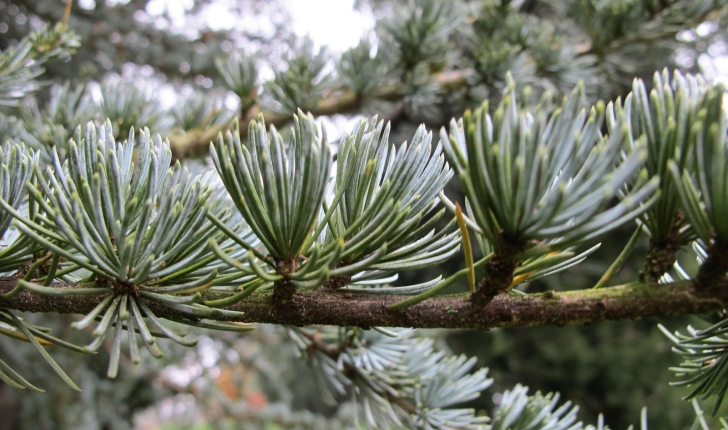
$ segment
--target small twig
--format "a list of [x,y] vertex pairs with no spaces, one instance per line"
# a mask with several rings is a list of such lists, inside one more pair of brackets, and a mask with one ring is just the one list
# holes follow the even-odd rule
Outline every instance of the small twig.
[[61,23],[62,28],[66,30],[67,26],[71,11],[73,2],[73,0],[67,0],[67,3],[65,8],[63,17]]

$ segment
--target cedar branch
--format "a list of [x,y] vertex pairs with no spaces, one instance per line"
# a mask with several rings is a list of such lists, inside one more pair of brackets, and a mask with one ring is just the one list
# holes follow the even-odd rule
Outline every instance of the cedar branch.
[[[373,296],[355,295],[344,292],[317,292],[295,295],[285,304],[272,305],[271,293],[255,293],[247,299],[226,309],[245,312],[243,317],[226,319],[254,323],[264,323],[299,326],[314,325],[329,325],[369,327],[375,326],[429,328],[460,328],[483,329],[524,326],[586,324],[608,320],[632,320],[654,317],[663,317],[710,312],[723,309],[728,302],[728,284],[724,283],[706,292],[700,292],[689,280],[666,284],[634,283],[606,288],[522,295],[499,294],[485,309],[473,305],[465,295],[434,298],[402,310],[389,310],[387,306],[401,300],[403,296]],[[0,299],[0,308],[32,312],[85,314],[100,302],[102,296],[45,296],[26,291],[10,299]],[[180,316],[153,302],[146,303],[157,316],[176,320]],[[0,295],[10,291],[16,284],[15,278],[0,278]],[[206,300],[219,300],[235,292],[207,291],[203,294]],[[59,288],[73,288],[73,285],[55,284]]]

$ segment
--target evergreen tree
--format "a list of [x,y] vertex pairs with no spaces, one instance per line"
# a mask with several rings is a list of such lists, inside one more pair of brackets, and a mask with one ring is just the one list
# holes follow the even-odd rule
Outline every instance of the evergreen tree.
[[[661,327],[684,361],[672,370],[679,385],[687,385],[692,429],[728,428],[728,422],[705,417],[696,399],[708,400],[717,417],[726,391],[725,315],[728,227],[724,220],[728,118],[722,105],[725,89],[694,74],[701,51],[722,42],[726,5],[720,1],[598,0],[446,2],[426,1],[360,3],[380,17],[375,32],[339,56],[306,39],[289,38],[284,18],[274,22],[282,36],[203,29],[189,34],[162,29],[142,1],[94,3],[88,10],[62,3],[29,1],[1,4],[0,33],[6,34],[0,59],[0,229],[4,241],[0,256],[0,333],[4,334],[0,368],[4,397],[48,388],[53,393],[33,394],[41,410],[20,409],[13,420],[46,428],[126,428],[133,412],[152,404],[159,392],[195,395],[197,409],[189,416],[220,425],[278,428],[372,428],[603,429],[604,420],[583,424],[573,403],[517,385],[497,390],[492,408],[474,402],[495,382],[475,358],[456,354],[425,332],[396,327],[485,329],[574,324],[700,314],[709,322],[676,333]],[[619,237],[627,231],[612,264],[598,265],[601,278],[593,284],[582,274],[605,237]],[[148,385],[149,374],[173,371],[181,347],[193,347],[207,343],[181,373],[195,385],[160,377],[162,388]],[[352,128],[330,139],[316,116],[363,115]],[[167,109],[154,87],[165,81],[180,92],[174,106]],[[640,428],[683,425],[643,414]],[[85,388],[75,405],[52,401]],[[27,342],[36,359],[26,359],[19,342]],[[645,259],[632,251],[648,238]],[[580,279],[561,286],[554,274]],[[275,73],[263,80],[265,58]],[[211,4],[203,1],[188,12],[193,15]],[[223,101],[226,93],[238,101],[234,109]],[[301,382],[304,362],[312,382]],[[615,280],[620,272],[634,275],[620,283]],[[276,8],[250,1],[250,8]],[[60,347],[74,354],[48,354]],[[115,380],[97,380],[98,372]]]

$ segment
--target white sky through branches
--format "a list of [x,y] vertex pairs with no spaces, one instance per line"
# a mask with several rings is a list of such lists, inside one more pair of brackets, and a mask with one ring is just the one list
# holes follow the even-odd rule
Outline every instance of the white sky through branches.
[[374,24],[373,18],[353,9],[353,0],[318,0],[314,1],[286,0],[285,4],[293,20],[293,31],[300,36],[309,35],[318,45],[325,45],[334,51],[341,52],[356,45],[364,34],[373,28]]

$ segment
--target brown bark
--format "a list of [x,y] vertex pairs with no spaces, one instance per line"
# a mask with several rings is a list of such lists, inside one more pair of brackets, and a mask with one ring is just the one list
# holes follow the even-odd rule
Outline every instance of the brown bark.
[[676,241],[667,241],[663,243],[656,243],[652,242],[646,258],[644,269],[640,273],[640,280],[643,282],[655,282],[672,268],[676,260],[677,253],[681,245]]
[[519,241],[515,241],[509,238],[502,236],[500,247],[489,260],[485,268],[485,275],[477,290],[472,294],[471,299],[474,305],[481,308],[485,307],[498,295],[506,292],[511,288],[514,275],[514,270],[519,266],[519,261],[513,257],[524,250],[524,244]]
[[[256,294],[226,309],[246,312],[238,321],[300,326],[311,325],[331,325],[368,327],[377,326],[431,328],[461,328],[484,329],[503,327],[549,325],[584,324],[607,320],[633,320],[652,317],[666,317],[686,314],[705,313],[722,309],[728,304],[728,285],[720,285],[710,289],[710,297],[696,290],[691,282],[682,281],[664,285],[636,283],[606,288],[512,296],[504,294],[495,297],[486,309],[474,305],[465,295],[434,298],[399,311],[389,310],[387,306],[402,300],[403,296],[369,296],[341,293],[319,293],[295,294],[288,303],[273,305],[270,293]],[[102,296],[45,296],[25,291],[11,299],[0,299],[0,307],[32,312],[85,314],[98,304]],[[148,305],[157,316],[178,319],[179,315],[153,302],[147,301]],[[16,285],[15,278],[0,278],[0,295],[9,291]],[[203,294],[207,300],[221,299],[232,292],[208,291]]]
[[709,246],[707,250],[708,256],[701,266],[695,279],[696,288],[703,292],[712,294],[715,293],[714,289],[725,289],[724,283],[726,279],[726,270],[728,270],[728,243],[721,241],[717,241]]
[[677,258],[677,254],[683,244],[680,241],[680,230],[684,225],[683,216],[680,212],[676,212],[670,229],[666,236],[657,240],[653,238],[650,242],[650,248],[646,257],[644,268],[640,273],[640,282],[656,282],[666,273],[671,270]]

